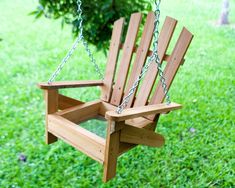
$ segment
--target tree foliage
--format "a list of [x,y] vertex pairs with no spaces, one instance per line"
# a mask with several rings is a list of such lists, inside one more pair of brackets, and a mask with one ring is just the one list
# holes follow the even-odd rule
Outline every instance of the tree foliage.
[[[84,24],[84,33],[87,41],[95,45],[99,49],[107,49],[109,41],[111,35],[112,27],[114,21],[121,17],[125,17],[128,23],[131,13],[136,12],[146,12],[151,10],[151,1],[145,0],[91,0],[83,0],[82,4]],[[62,25],[67,24],[72,25],[72,31],[76,36],[78,33],[78,27],[79,23],[77,17],[78,19],[77,8],[77,0],[39,0],[40,5],[35,13],[37,18],[43,15],[50,18],[57,19],[62,18]]]

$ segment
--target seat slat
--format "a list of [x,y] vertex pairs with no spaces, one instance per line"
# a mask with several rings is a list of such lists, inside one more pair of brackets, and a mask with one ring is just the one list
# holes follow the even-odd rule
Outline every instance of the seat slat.
[[[157,75],[158,71],[157,66],[155,62],[152,62],[152,63],[149,68],[149,69],[146,74],[141,87],[134,103],[134,106],[142,106],[146,105],[147,102],[155,82]],[[159,40],[158,53],[160,60],[160,62],[161,64],[165,55],[170,42],[176,26],[178,21],[170,17],[166,17],[165,21],[162,28],[161,32],[159,36]]]
[[[170,57],[170,59],[165,68],[164,73],[168,90],[169,90],[170,87],[181,63],[188,48],[192,40],[193,36],[186,28],[183,28],[183,29],[178,40],[172,53]],[[165,97],[165,96],[161,83],[159,82],[152,98],[151,99],[150,104],[158,104],[163,102]],[[148,117],[150,120],[154,120],[155,116],[150,116]]]
[[102,90],[101,99],[104,101],[109,102],[112,90],[113,80],[115,75],[117,60],[118,62],[118,57],[120,49],[119,47],[121,43],[121,39],[123,30],[124,22],[124,18],[120,18],[122,19],[117,20],[114,24],[110,46],[109,57],[108,55],[107,66],[104,81],[104,85],[102,86]]
[[[133,66],[127,86],[125,89],[124,96],[125,96],[128,94],[129,90],[132,86],[135,81],[140,74],[143,66],[146,60],[151,43],[153,35],[154,28],[154,24],[155,16],[153,12],[150,12],[147,17],[147,20],[145,24],[144,29],[139,47],[138,47],[135,60]],[[127,107],[130,107],[132,104],[135,94],[133,94],[130,99],[128,104]]]
[[126,79],[128,74],[129,69],[131,60],[132,59],[133,49],[134,49],[137,36],[142,15],[140,14],[142,13],[135,13],[131,15],[131,17],[127,33],[124,45],[123,50],[122,58],[120,62],[120,67],[117,75],[117,79],[113,89],[113,91],[110,103],[114,105],[119,105],[119,104],[121,100],[124,89],[126,83]]

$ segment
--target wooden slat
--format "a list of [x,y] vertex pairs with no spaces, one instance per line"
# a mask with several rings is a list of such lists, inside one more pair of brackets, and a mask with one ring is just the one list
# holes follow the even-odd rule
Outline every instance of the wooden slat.
[[[167,61],[168,62],[170,57],[171,56],[165,53],[164,58],[163,56],[163,61]],[[133,53],[136,53],[138,48],[138,45],[136,45],[133,49]],[[147,55],[147,56],[151,56],[153,52],[151,52],[153,51],[149,49]],[[120,44],[120,49],[123,49],[123,44]],[[182,66],[185,60],[184,58],[183,61],[182,60],[181,64]]]
[[121,129],[120,140],[122,142],[135,144],[139,144],[148,146],[157,147],[161,147],[164,143],[164,137],[161,135],[149,130],[147,130],[143,128],[138,128],[126,125],[125,125],[123,129]]
[[110,103],[114,105],[119,105],[121,100],[126,82],[127,77],[131,61],[133,52],[133,48],[135,47],[135,44],[141,20],[141,13],[133,13],[131,17],[127,33],[123,49],[123,52],[119,67],[120,67],[118,71],[117,78],[117,79],[114,86]]
[[[140,118],[130,119],[132,120],[127,120],[126,119],[125,124],[132,126],[135,126],[139,128],[143,128],[149,130],[154,131],[158,120],[157,120],[154,122],[141,117]],[[131,149],[137,146],[137,144],[132,144],[120,142],[119,149],[119,155],[121,155]]]
[[[169,62],[170,56],[171,55],[169,55],[165,53],[165,54],[162,60],[163,61]],[[136,53],[138,48],[138,45],[136,45],[133,50],[133,53]],[[153,50],[148,50],[147,56],[151,56],[153,52],[151,51]],[[183,59],[181,63],[181,65],[183,65],[185,61],[185,59]],[[120,49],[124,48],[123,47],[123,44],[120,44]]]
[[126,120],[125,123],[126,124],[134,127],[141,128],[142,128],[150,124],[153,124],[154,122],[147,119],[143,117],[137,117],[139,118],[130,119]]
[[38,85],[40,89],[58,89],[67,88],[84,87],[101,86],[103,85],[103,81],[101,80],[84,80],[80,81],[62,81],[54,82],[49,84],[45,82],[46,83],[39,83]]
[[56,115],[49,115],[48,118],[49,124],[48,128],[50,132],[51,132],[61,139],[68,143],[77,149],[81,151],[95,160],[103,164],[104,159],[105,145],[105,140],[102,138],[71,122],[60,116]]
[[45,138],[46,144],[50,144],[55,142],[57,141],[57,137],[53,135],[53,134],[48,131],[48,115],[51,114],[52,114],[58,111],[58,91],[57,89],[55,90],[46,90],[44,91],[44,95],[46,106],[46,121],[45,134]]
[[[149,69],[146,74],[141,87],[134,103],[134,107],[138,106],[142,106],[146,105],[147,102],[150,95],[156,79],[158,70],[155,62],[152,62],[151,67],[150,65]],[[167,17],[163,25],[161,32],[159,36],[159,44],[158,49],[159,53],[160,63],[162,63],[164,57],[170,42],[176,26],[177,22],[178,21],[172,18],[168,17]]]
[[106,112],[105,117],[106,119],[115,121],[117,122],[135,118],[148,115],[154,114],[158,114],[171,111],[173,110],[180,109],[182,106],[178,104],[172,102],[171,104],[157,104],[140,107],[136,107],[127,109],[124,109],[121,114],[119,114],[115,111],[110,111]]
[[82,104],[84,104],[84,102],[68,97],[63,95],[59,94],[59,102],[58,106],[59,104],[58,108],[61,110],[62,110],[75,106]]
[[[193,36],[186,28],[183,28],[183,29],[178,40],[174,49],[171,56],[170,61],[166,66],[164,73],[166,81],[167,87],[169,89],[177,72],[179,67],[190,44],[192,40]],[[165,96],[161,83],[158,83],[157,87],[152,98],[150,102],[150,104],[158,104],[163,102],[165,97]],[[151,120],[155,118],[153,116],[148,118],[152,119]]]
[[104,117],[105,117],[105,113],[108,111],[112,111],[111,110],[115,111],[117,108],[117,107],[108,103],[102,101],[101,106],[100,104],[99,115],[100,115]]
[[104,101],[109,102],[111,95],[113,83],[114,78],[116,70],[116,66],[118,59],[119,52],[119,48],[121,40],[123,30],[124,20],[122,17],[121,19],[117,20],[114,24],[110,46],[109,56],[108,57],[106,70],[104,80],[104,85],[102,86],[102,90],[101,99]]
[[119,149],[119,156],[136,147],[137,146],[139,145],[135,144],[132,144],[128,143],[120,142]]
[[[143,66],[146,60],[149,48],[152,40],[154,28],[154,24],[155,16],[153,12],[150,12],[147,17],[147,20],[145,24],[144,29],[140,43],[139,47],[137,51],[136,56],[130,76],[128,83],[125,89],[124,96],[125,96],[128,94],[129,90],[133,85],[133,84],[136,80],[140,74]],[[135,96],[135,93],[130,97],[129,102],[127,105],[127,107],[131,107],[132,105],[133,100]],[[120,104],[120,101],[119,102]]]
[[[166,66],[164,73],[166,79],[166,83],[169,89],[175,76],[187,50],[190,44],[193,37],[193,35],[185,28],[184,27],[177,42],[171,56],[170,57],[169,63]],[[159,83],[153,96],[150,102],[150,104],[155,104],[162,103],[165,97],[164,92],[161,86],[161,83]]]
[[[133,49],[133,53],[136,53],[139,47],[140,46],[136,45],[135,46]],[[151,56],[152,55],[152,51],[150,50],[148,50],[147,55],[147,56]],[[125,45],[121,44],[120,43],[120,47],[118,48],[123,49],[123,46]]]
[[79,123],[84,121],[90,118],[92,118],[98,115],[99,110],[101,103],[101,101],[99,100],[95,101],[89,102],[82,104],[78,105],[64,110],[57,112],[57,115],[59,115],[75,123]]

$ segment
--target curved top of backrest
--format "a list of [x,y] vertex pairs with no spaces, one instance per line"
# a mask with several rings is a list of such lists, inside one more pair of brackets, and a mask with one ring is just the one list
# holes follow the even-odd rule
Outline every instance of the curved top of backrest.
[[[124,19],[122,18],[116,21],[114,24],[110,47],[104,82],[104,86],[102,88],[102,92],[101,99],[107,102],[117,106],[121,103],[123,96],[127,95],[129,90],[140,74],[148,56],[152,53],[150,49],[154,30],[154,22],[155,16],[153,12],[149,12],[147,16],[139,45],[136,45],[137,37],[139,35],[140,25],[142,17],[141,13],[136,13],[132,14],[130,20],[124,44],[121,44],[122,33],[124,24]],[[191,42],[193,35],[184,27],[170,56],[166,54],[167,50],[178,21],[170,17],[166,17],[159,36],[158,47],[160,62],[167,61],[164,72],[168,89],[169,89],[171,85],[179,67],[184,60],[184,56]],[[156,90],[152,91],[155,84],[158,72],[157,65],[153,61],[142,82],[128,103],[128,107],[137,106],[143,106],[149,103],[152,104],[162,103],[164,101],[165,95],[160,83],[157,84]],[[152,92],[153,96],[149,97]]]

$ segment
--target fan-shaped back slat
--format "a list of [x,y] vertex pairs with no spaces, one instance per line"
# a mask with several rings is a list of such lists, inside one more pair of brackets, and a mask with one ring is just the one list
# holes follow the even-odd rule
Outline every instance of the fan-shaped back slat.
[[[133,84],[140,74],[143,66],[146,60],[151,43],[153,35],[154,28],[154,24],[155,16],[153,12],[149,12],[144,28],[140,43],[136,53],[136,57],[130,74],[130,79],[129,77],[128,83],[125,89],[124,95],[125,97],[128,93]],[[128,105],[127,103],[127,108],[132,106],[133,101],[135,96],[135,94],[133,94],[130,98]]]
[[[180,66],[186,52],[192,40],[193,36],[186,28],[183,28],[183,29],[176,44],[174,49],[170,57],[169,61],[166,66],[164,72],[165,77],[168,91]],[[165,96],[161,83],[159,82],[153,96],[150,101],[150,104],[158,104],[163,102],[165,97]],[[155,116],[149,116],[148,119],[154,120]]]
[[141,13],[135,13],[131,15],[131,17],[127,33],[125,41],[123,48],[123,52],[122,57],[121,59],[116,81],[114,85],[111,99],[110,103],[114,105],[119,105],[122,98],[123,93],[126,82],[127,77],[131,61],[134,47],[135,47],[136,40],[142,16]]
[[[157,65],[154,61],[150,66],[146,74],[141,87],[140,88],[138,94],[134,103],[134,106],[142,106],[146,105],[147,102],[155,82],[157,75],[158,72]],[[174,19],[169,17],[166,17],[166,18],[159,36],[159,40],[158,53],[160,60],[161,64],[162,63],[164,55],[165,55],[171,39],[175,29],[177,22],[178,21]]]
[[[140,74],[148,56],[152,53],[150,49],[154,28],[154,22],[155,16],[153,12],[150,12],[147,17],[139,47],[136,42],[141,20],[141,13],[135,13],[131,15],[131,17],[126,36],[124,45],[120,44],[124,20],[123,18],[115,22],[110,46],[110,50],[108,60],[104,82],[104,86],[102,86],[102,100],[117,106],[121,103],[122,98],[127,95],[134,82]],[[191,42],[193,35],[184,27],[170,56],[166,54],[166,52],[177,24],[177,20],[167,17],[163,25],[163,27],[159,36],[159,56],[162,64],[163,60],[167,62],[164,72],[168,89],[168,91],[177,72],[179,67],[184,60],[184,56]],[[145,106],[150,99],[149,104],[156,104],[164,102],[165,95],[160,82],[158,84],[151,98],[149,97],[155,83],[158,71],[157,68],[156,63],[152,63],[148,70],[140,88],[137,96],[133,95],[131,97],[127,107],[136,106]],[[113,82],[115,75],[119,52],[122,48],[123,50],[122,55],[116,77],[116,81],[113,86]],[[129,71],[132,57],[136,51],[136,55],[131,72]],[[148,115],[147,119],[153,120],[157,117]],[[128,82],[127,81],[128,73],[130,72],[130,76]]]
[[114,77],[115,76],[116,66],[120,49],[119,48],[121,41],[122,34],[124,23],[124,19],[122,18],[118,20],[114,23],[110,46],[110,49],[108,57],[106,70],[104,80],[104,86],[102,86],[102,90],[101,99],[104,101],[109,102],[111,95]]

